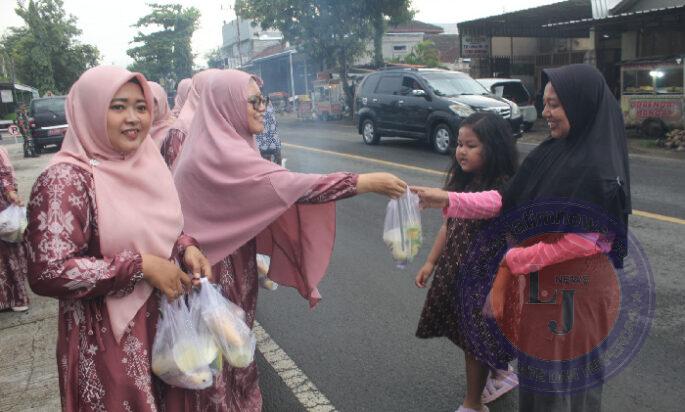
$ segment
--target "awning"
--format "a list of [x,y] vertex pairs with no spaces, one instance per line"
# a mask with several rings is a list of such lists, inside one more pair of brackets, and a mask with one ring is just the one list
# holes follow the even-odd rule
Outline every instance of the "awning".
[[595,26],[628,23],[639,21],[643,21],[647,18],[656,17],[665,17],[674,18],[681,17],[685,12],[685,4],[681,5],[644,10],[640,10],[622,13],[599,18],[591,18],[575,19],[562,22],[549,23],[542,27],[549,28],[574,27],[581,28],[589,28]]

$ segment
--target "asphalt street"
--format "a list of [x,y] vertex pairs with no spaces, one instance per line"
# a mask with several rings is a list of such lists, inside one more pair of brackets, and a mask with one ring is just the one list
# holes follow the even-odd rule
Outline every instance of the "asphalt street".
[[[381,238],[387,199],[372,193],[338,202],[337,239],[331,266],[319,289],[324,298],[314,310],[293,290],[260,291],[257,320],[270,337],[337,411],[454,411],[465,394],[464,354],[445,339],[421,340],[413,336],[426,293],[413,285],[414,276],[423,261],[442,221],[438,211],[423,213],[425,246],[415,261],[405,270],[396,269]],[[685,224],[634,215],[630,227],[651,263],[656,292],[656,311],[649,337],[629,365],[605,384],[603,406],[606,411],[641,410],[677,411],[685,401],[682,389],[685,341],[685,277]],[[379,146],[365,146],[353,126],[341,122],[319,123],[282,119],[281,132],[288,169],[299,172],[324,173],[339,171],[363,172],[385,171],[395,173],[411,184],[440,186],[450,158],[432,153],[429,148],[417,141],[385,138]],[[56,305],[53,299],[35,297],[30,314],[0,313],[0,410],[53,410],[59,404],[54,355]],[[631,156],[632,193],[635,209],[681,219],[685,218],[685,166],[684,162]],[[302,397],[285,383],[280,366],[258,354],[265,411],[327,410],[302,404]],[[12,145],[10,151],[19,176],[21,193],[27,198],[30,186],[51,155],[29,160],[21,159],[18,146]],[[492,412],[517,410],[517,395],[515,391],[489,405]],[[520,144],[523,157],[533,146]]]

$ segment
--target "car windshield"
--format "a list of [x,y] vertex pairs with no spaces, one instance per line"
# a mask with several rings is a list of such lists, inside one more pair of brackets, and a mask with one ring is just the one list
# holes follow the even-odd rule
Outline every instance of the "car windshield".
[[427,72],[422,74],[436,95],[449,97],[463,95],[478,95],[489,94],[491,93],[479,83],[466,75],[450,72]]
[[65,110],[65,98],[53,98],[49,99],[34,100],[33,104],[33,113],[44,112],[52,112],[56,114],[63,114]]

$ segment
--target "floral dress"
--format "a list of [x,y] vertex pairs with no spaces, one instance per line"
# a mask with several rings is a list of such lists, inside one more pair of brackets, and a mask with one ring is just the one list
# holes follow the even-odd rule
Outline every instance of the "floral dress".
[[[27,271],[27,264],[24,243],[11,243],[0,240],[0,311],[14,307],[26,306],[30,303],[25,286]],[[17,187],[15,176],[11,165],[4,165],[0,160],[0,210],[4,210],[12,204],[6,197],[6,191],[10,189],[16,191]]]
[[[262,398],[259,386],[257,368],[254,362],[246,368],[241,369],[233,368],[224,361],[223,373],[216,378],[214,386],[202,391],[193,391],[174,388],[165,395],[167,410],[249,412],[262,410]],[[224,295],[245,310],[247,323],[250,327],[254,325],[258,291],[258,276],[256,262],[256,241],[253,239],[236,251],[213,266],[214,279],[220,286]],[[323,177],[317,185],[304,197],[298,203],[324,203],[343,199],[356,195],[357,174],[335,173]]]
[[173,165],[178,157],[180,153],[187,134],[183,130],[171,128],[163,142],[160,149],[162,155],[169,169],[172,169]]
[[[29,224],[26,234],[29,263],[29,283],[34,292],[59,299],[57,358],[62,406],[65,411],[157,411],[161,402],[160,394],[165,385],[152,375],[150,364],[150,354],[158,317],[159,293],[153,293],[131,322],[118,344],[112,333],[104,300],[107,295],[121,296],[130,293],[143,276],[141,254],[133,250],[124,250],[112,258],[103,258],[101,254],[94,181],[91,173],[73,165],[61,163],[49,167],[38,178],[33,188],[29,205]],[[196,243],[190,236],[181,235],[175,244],[173,256],[180,258],[187,247]]]

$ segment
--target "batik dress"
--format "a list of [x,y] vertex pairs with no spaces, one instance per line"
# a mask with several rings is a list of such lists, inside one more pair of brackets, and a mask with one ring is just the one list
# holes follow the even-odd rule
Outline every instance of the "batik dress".
[[160,150],[166,164],[171,170],[181,150],[187,135],[186,131],[174,128],[170,128],[167,135],[162,144]]
[[[262,411],[262,398],[259,386],[257,368],[254,362],[246,368],[234,368],[224,362],[223,373],[216,378],[214,386],[203,391],[192,391],[173,388],[165,397],[168,411],[219,411],[242,412]],[[258,291],[258,275],[256,261],[256,241],[253,239],[236,251],[213,266],[213,277],[220,286],[224,295],[237,304],[246,312],[246,320],[250,328],[254,325]],[[339,200],[356,195],[357,174],[335,173],[323,177],[306,196],[300,199],[298,203],[325,203]]]
[[[0,240],[0,311],[14,307],[25,306],[29,305],[29,300],[25,285],[27,273],[27,266],[25,250],[23,243],[11,243]],[[0,156],[0,210],[4,210],[12,204],[5,193],[8,191],[17,191],[17,184],[12,166],[8,164],[4,164]]]
[[[141,254],[134,250],[124,250],[112,258],[103,258],[100,252],[100,239],[98,229],[98,210],[95,200],[95,187],[92,173],[70,164],[60,163],[47,168],[39,177],[34,185],[29,206],[29,225],[26,236],[29,256],[29,283],[37,294],[59,298],[57,357],[62,408],[68,411],[157,411],[161,402],[160,394],[164,384],[152,375],[150,363],[151,349],[155,335],[160,295],[155,291],[129,324],[119,343],[112,334],[105,298],[109,295],[119,296],[128,295],[143,278]],[[182,234],[177,240],[172,255],[180,260],[186,248],[196,242],[188,236]]]

